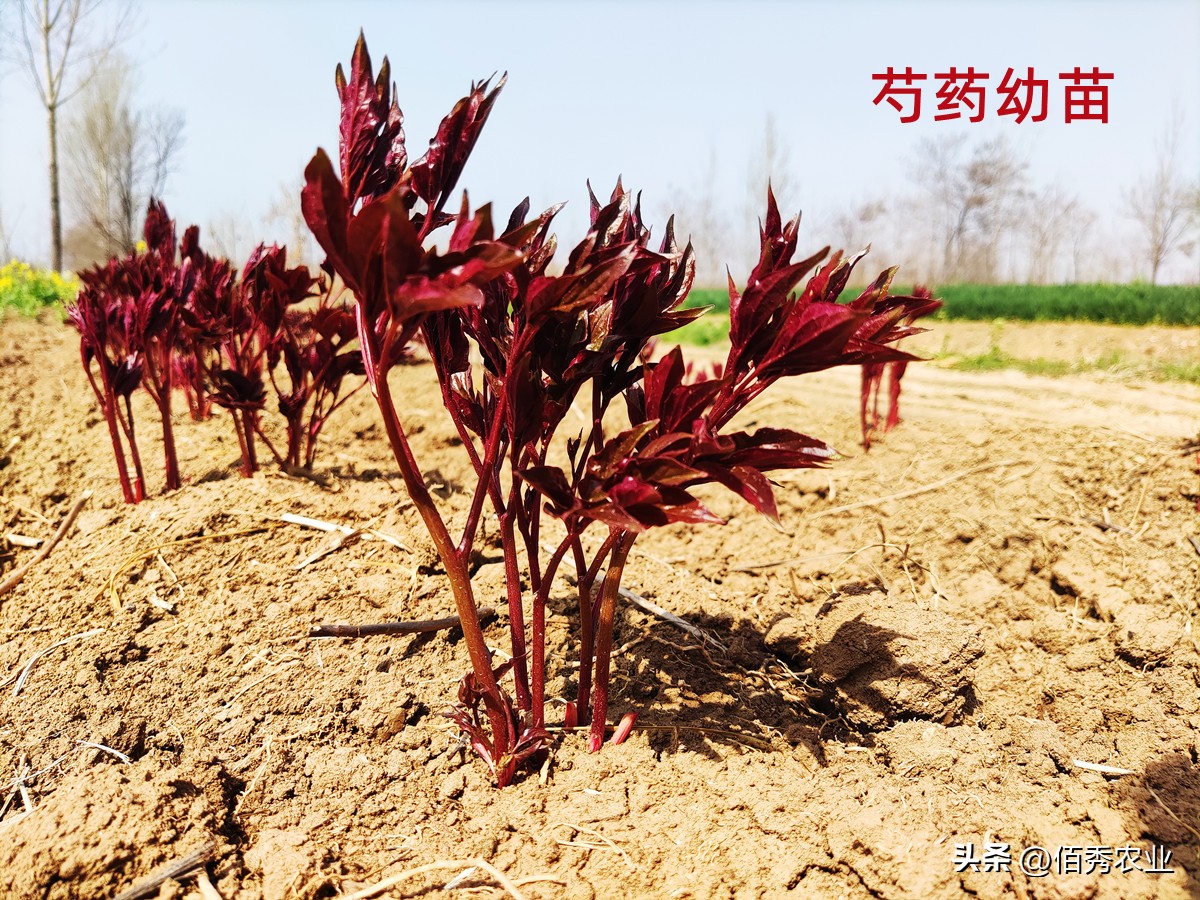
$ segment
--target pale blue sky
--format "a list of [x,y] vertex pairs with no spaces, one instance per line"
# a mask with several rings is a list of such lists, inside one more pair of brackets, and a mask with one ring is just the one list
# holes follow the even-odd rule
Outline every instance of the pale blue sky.
[[[141,103],[177,106],[186,114],[185,146],[165,196],[170,211],[182,221],[206,224],[232,215],[257,224],[284,183],[296,183],[317,145],[336,149],[337,104],[332,70],[348,60],[361,26],[377,63],[387,53],[399,91],[412,158],[421,154],[439,119],[475,80],[506,69],[510,78],[461,182],[476,203],[492,200],[505,213],[528,192],[535,208],[569,200],[559,230],[566,244],[578,240],[586,213],[585,178],[606,195],[618,174],[643,193],[646,209],[657,215],[674,195],[701,182],[715,153],[722,206],[731,218],[745,215],[748,167],[770,114],[790,155],[791,206],[804,207],[811,244],[822,242],[820,227],[843,207],[873,196],[913,190],[905,176],[918,138],[963,130],[974,140],[1007,133],[1027,160],[1035,184],[1057,183],[1078,194],[1117,235],[1122,189],[1153,165],[1154,145],[1175,105],[1187,116],[1181,157],[1191,173],[1200,173],[1200,1],[1126,2],[701,2],[349,2],[336,5],[311,2],[174,2],[142,0],[129,49],[141,68]],[[22,70],[7,65],[0,80],[0,206],[15,250],[34,258],[47,256],[44,118]],[[933,74],[952,65],[989,71],[993,91],[1005,69],[1031,66],[1051,83],[1048,121],[1018,124],[995,115],[995,93],[983,123],[933,122]],[[1112,71],[1109,123],[1064,123],[1060,73],[1076,66]],[[871,105],[879,86],[870,76],[890,65],[929,73],[922,121],[905,125],[890,107]]]

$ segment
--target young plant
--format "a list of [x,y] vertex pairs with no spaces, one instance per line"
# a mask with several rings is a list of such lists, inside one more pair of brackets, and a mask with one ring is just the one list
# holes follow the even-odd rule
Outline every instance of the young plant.
[[[128,304],[114,288],[119,278],[120,263],[114,259],[106,265],[78,273],[82,286],[74,302],[67,307],[68,319],[80,333],[80,351],[82,364],[107,424],[123,496],[126,503],[138,503],[145,497],[144,476],[134,434],[131,394],[140,385],[143,374],[143,359],[131,327]],[[122,435],[129,444],[129,462],[123,444]],[[128,474],[131,460],[134,470],[133,480]]]
[[[363,381],[341,394],[346,375],[363,375],[362,355],[352,345],[357,336],[354,316],[350,309],[337,303],[331,280],[322,287],[320,303],[314,308],[301,310],[288,307],[300,293],[300,271],[307,278],[307,269],[291,269],[292,289],[282,287],[266,295],[272,305],[259,311],[267,334],[267,372],[287,428],[287,451],[282,463],[285,470],[312,470],[320,433],[331,414],[362,386]],[[276,375],[281,363],[287,375],[286,384]],[[286,274],[282,277],[271,275],[286,284]]]
[[[657,362],[635,369],[622,369],[620,354],[610,371],[629,373],[622,389],[630,426],[606,440],[602,418],[612,387],[600,383],[589,436],[580,444],[568,444],[569,469],[543,465],[520,474],[548,500],[548,511],[565,522],[569,533],[580,533],[592,521],[607,527],[607,537],[588,561],[575,541],[580,590],[581,643],[579,688],[574,715],[582,725],[591,720],[590,750],[603,745],[607,715],[612,633],[623,568],[637,535],[648,529],[677,522],[701,524],[721,522],[689,490],[701,484],[720,483],[778,524],[778,514],[767,471],[825,465],[835,454],[825,443],[789,429],[761,428],[754,433],[729,429],[730,423],[747,404],[780,378],[842,365],[912,358],[888,345],[913,331],[901,322],[925,309],[923,298],[888,296],[893,270],[886,271],[858,298],[844,305],[836,302],[859,257],[844,261],[838,253],[811,276],[800,293],[792,292],[828,253],[828,247],[803,261],[793,262],[799,217],[784,225],[769,191],[759,260],[741,294],[730,281],[730,349],[724,364],[713,372],[689,371],[678,346]],[[662,293],[650,291],[635,306],[641,323],[668,312],[683,296],[661,303]],[[620,336],[623,348],[637,348],[644,339],[639,328]],[[607,303],[620,299],[620,288],[595,311],[603,311]],[[593,596],[602,567],[608,570]]]
[[[459,696],[474,710],[482,699],[490,737],[475,744],[502,784],[509,782],[517,765],[544,742],[544,731],[530,727],[520,731],[511,703],[501,691],[481,629],[469,572],[470,556],[498,457],[501,420],[494,421],[471,508],[456,541],[426,487],[386,379],[425,319],[433,312],[483,302],[481,287],[522,260],[514,242],[493,241],[487,208],[471,218],[464,208],[456,220],[442,211],[499,90],[476,85],[443,121],[424,158],[408,166],[400,109],[388,84],[389,68],[386,58],[375,78],[365,42],[360,35],[348,80],[339,65],[335,79],[341,103],[340,179],[326,154],[319,150],[306,169],[302,206],[307,223],[327,255],[325,266],[356,296],[355,318],[365,377],[379,408],[404,483],[432,539],[448,577],[472,663],[472,677],[465,679]],[[423,247],[432,230],[454,220],[456,233],[446,254]]]
[[[907,368],[908,360],[866,363],[862,367],[862,376],[860,402],[860,420],[864,449],[869,451],[871,444],[871,435],[879,429],[879,406],[882,383],[885,375],[888,381],[889,407],[883,431],[888,432],[900,423],[899,400],[901,388],[901,380]],[[924,286],[916,286],[912,296],[932,301],[932,305],[919,315],[927,315],[942,307],[942,301],[933,301],[931,292]]]
[[136,309],[139,315],[145,356],[145,375],[143,385],[158,408],[163,432],[165,467],[165,485],[167,490],[179,489],[181,483],[171,417],[171,401],[174,371],[173,356],[181,322],[181,314],[194,283],[191,267],[186,263],[178,264],[174,224],[161,201],[151,199],[144,229],[147,251],[134,257],[142,264],[133,271],[140,277]]
[[[186,356],[179,368],[199,375],[193,382],[194,409],[211,402],[230,411],[238,439],[244,476],[249,477],[259,468],[256,440],[261,440],[284,470],[312,468],[319,431],[337,405],[344,376],[360,368],[356,354],[345,351],[355,332],[349,311],[333,303],[332,291],[326,290],[316,309],[300,310],[295,307],[314,296],[315,281],[305,266],[288,267],[285,247],[260,245],[251,254],[238,281],[230,264],[201,252],[195,232],[189,232],[186,252],[196,272],[196,289],[186,315],[188,324],[181,343]],[[269,377],[287,426],[287,453],[280,453],[264,432],[260,415],[267,401],[266,381]],[[285,386],[275,374],[282,362],[289,378]]]
[[[159,200],[151,199],[143,232],[147,249],[79,273],[83,288],[68,310],[68,318],[80,332],[82,362],[108,425],[125,501],[137,503],[145,497],[145,480],[136,440],[131,395],[139,385],[145,388],[159,410],[164,444],[165,489],[172,490],[181,486],[171,418],[171,394],[175,369],[172,358],[180,326],[180,314],[195,281],[189,264],[177,264],[174,223]],[[121,434],[127,442],[135,477],[130,481]]]
[[[265,330],[255,307],[261,293],[273,289],[262,270],[268,264],[266,248],[261,244],[252,254],[243,270],[240,282],[234,282],[227,263],[209,258],[200,268],[211,268],[213,289],[198,293],[191,307],[193,343],[199,350],[197,367],[204,372],[207,392],[212,402],[231,413],[241,455],[241,475],[251,477],[258,469],[255,435],[261,433],[260,415],[266,400],[264,365],[267,351]],[[192,255],[199,258],[206,256],[193,242]]]
[[[498,237],[487,206],[472,214],[465,198],[456,217],[442,211],[499,91],[476,85],[443,121],[425,157],[409,166],[394,88],[389,89],[386,58],[376,78],[361,35],[347,79],[339,65],[336,82],[342,106],[340,178],[322,150],[309,163],[302,200],[306,220],[327,255],[326,266],[356,295],[356,320],[365,373],[407,488],[441,558],[457,606],[472,668],[459,689],[459,707],[451,713],[502,786],[545,749],[546,612],[557,570],[568,552],[577,567],[581,676],[566,721],[591,722],[590,748],[598,751],[605,735],[613,625],[624,565],[638,533],[673,522],[720,522],[689,490],[711,481],[725,485],[774,520],[778,516],[767,471],[827,463],[834,451],[821,442],[788,429],[729,430],[735,415],[778,378],[835,366],[910,359],[888,345],[915,330],[903,323],[925,311],[926,299],[888,296],[892,269],[849,304],[836,303],[856,261],[836,256],[817,270],[829,249],[793,264],[798,219],[784,225],[770,194],[760,257],[744,292],[731,291],[731,349],[723,368],[692,373],[677,347],[658,362],[646,362],[649,343],[703,313],[682,307],[695,273],[691,248],[678,249],[670,225],[655,251],[637,201],[619,185],[606,205],[592,197],[590,230],[555,276],[548,272],[557,244],[549,229],[557,207],[527,222],[528,202],[519,205]],[[457,541],[428,491],[386,378],[406,344],[419,333],[430,353],[444,401],[477,478]],[[505,566],[512,652],[510,662],[495,668],[480,626],[468,566],[485,504],[497,514]],[[556,437],[572,406],[583,409],[585,428],[562,445]],[[426,245],[430,233],[450,224],[445,252]],[[594,523],[606,531],[590,551],[583,537]],[[611,434],[612,419],[623,412],[627,425]],[[516,701],[500,684],[511,672]],[[543,561],[541,540],[557,540]],[[544,515],[560,520],[553,536]],[[793,290],[815,269],[801,293]],[[566,464],[551,457],[565,450]]]
[[182,325],[177,339],[173,361],[177,382],[183,391],[193,420],[207,419],[211,414],[213,402],[210,368],[215,365],[219,371],[221,358],[220,343],[225,333],[225,316],[236,281],[236,272],[227,260],[209,255],[200,247],[198,226],[191,226],[185,231],[181,244],[181,256],[188,261],[193,273],[193,288],[182,314]]

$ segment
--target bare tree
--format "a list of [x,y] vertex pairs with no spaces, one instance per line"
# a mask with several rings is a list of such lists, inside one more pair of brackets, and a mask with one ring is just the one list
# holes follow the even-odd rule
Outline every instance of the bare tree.
[[246,217],[225,211],[214,218],[210,218],[204,233],[207,234],[206,246],[211,246],[211,252],[232,262],[239,270],[248,258],[254,245],[250,243],[255,234],[254,229],[247,226]]
[[968,275],[973,279],[986,282],[994,281],[999,274],[999,251],[1004,239],[1013,237],[1013,230],[1020,221],[1021,203],[1024,193],[1026,163],[1020,161],[1009,143],[1004,138],[986,142],[976,148],[966,170],[966,180],[971,189],[970,202],[973,208],[972,218],[975,229],[975,257]]
[[797,199],[794,195],[800,188],[791,171],[792,162],[790,149],[780,134],[773,114],[768,114],[764,123],[762,139],[750,160],[747,185],[755,218],[761,215],[769,181],[782,211],[793,207]]
[[716,151],[714,146],[710,151],[707,167],[696,184],[687,189],[671,188],[672,198],[665,214],[674,214],[676,232],[681,242],[691,240],[696,258],[696,283],[701,286],[716,287],[725,285],[727,264],[732,250],[729,215],[721,208],[718,184],[719,167]]
[[163,109],[135,110],[131,100],[134,85],[132,67],[124,57],[115,53],[90,81],[82,95],[85,101],[78,114],[68,119],[64,142],[73,226],[66,238],[67,255],[74,266],[130,252],[138,240],[142,218],[150,196],[160,196],[181,144],[183,117],[179,111]]
[[[1093,209],[1079,206],[1067,226],[1069,240],[1071,245],[1071,281],[1078,283],[1081,279],[1081,261],[1085,254],[1095,226],[1099,218]],[[1088,277],[1098,281],[1093,270]]]
[[765,210],[768,183],[772,189],[781,213],[785,218],[789,218],[799,210],[799,199],[800,185],[793,174],[790,148],[779,131],[773,114],[768,113],[764,122],[762,138],[751,155],[747,172],[747,201],[744,221],[750,226],[743,236],[749,241],[745,250],[747,261],[757,260],[759,247],[757,224]]
[[1080,214],[1080,204],[1077,197],[1066,193],[1060,185],[1054,184],[1027,196],[1023,236],[1028,245],[1026,281],[1035,284],[1046,284],[1059,279],[1061,260],[1064,243],[1070,239],[1072,223]]
[[[915,256],[895,253],[895,240],[889,214],[903,209],[906,216],[910,214],[906,204],[889,198],[876,197],[854,201],[836,208],[827,227],[821,228],[821,241],[851,254],[868,248],[872,248],[872,255],[876,260],[905,259],[904,278],[908,281],[916,269]],[[852,274],[848,283],[852,286],[863,286],[878,273],[869,267],[858,266]]]
[[1193,256],[1200,262],[1200,179],[1192,187],[1188,204],[1189,220],[1191,239],[1181,248],[1186,255]]
[[303,216],[300,203],[301,191],[304,185],[303,178],[292,182],[284,182],[279,185],[275,197],[264,218],[267,232],[276,231],[277,238],[284,238],[278,243],[287,243],[289,263],[304,263],[314,270],[321,260],[314,252],[311,233]]
[[1126,214],[1136,222],[1140,228],[1150,272],[1151,283],[1156,283],[1163,263],[1180,249],[1189,226],[1190,212],[1197,186],[1187,181],[1180,170],[1178,161],[1180,133],[1182,129],[1182,115],[1176,114],[1167,125],[1156,146],[1156,156],[1153,171],[1134,184],[1125,194]]
[[119,7],[104,29],[104,9],[107,4],[100,0],[17,0],[19,40],[24,50],[24,59],[41,103],[47,114],[49,157],[51,252],[53,269],[62,269],[62,225],[59,177],[58,113],[61,107],[81,91],[105,62],[116,45],[129,18],[129,6]]
[[12,247],[10,238],[4,222],[2,209],[0,211],[0,267],[8,262],[12,257]]
[[942,250],[941,279],[993,281],[999,268],[999,252],[1005,238],[1019,219],[1019,203],[1025,178],[1026,164],[1018,158],[1006,139],[1001,137],[977,145],[965,156],[966,138],[962,134],[938,139],[925,139],[920,142],[910,178],[926,193],[932,204],[935,227]]
[[874,199],[858,203],[837,213],[833,219],[833,226],[830,234],[835,246],[844,248],[850,253],[856,252],[870,244],[876,239],[888,210],[888,202],[881,199]]

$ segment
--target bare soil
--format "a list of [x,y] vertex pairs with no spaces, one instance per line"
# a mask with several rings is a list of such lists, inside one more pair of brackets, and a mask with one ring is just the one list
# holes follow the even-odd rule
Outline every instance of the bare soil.
[[1094,362],[1114,354],[1135,365],[1159,362],[1188,363],[1200,359],[1200,328],[1153,326],[1137,327],[1083,323],[1033,323],[1017,321],[998,320],[993,322],[938,322],[926,332],[911,339],[911,349],[917,353],[968,356],[986,354],[994,345],[1015,357],[1028,360],[1039,359]]
[[[83,378],[74,334],[54,323],[0,322],[0,580],[35,553],[2,540],[9,533],[48,538],[83,490],[95,492],[64,541],[0,602],[0,895],[15,898],[106,898],[141,884],[163,865],[203,848],[205,873],[168,881],[145,896],[276,900],[342,896],[418,867],[447,861],[378,894],[428,897],[451,885],[476,897],[505,895],[491,873],[460,860],[484,859],[526,897],[1200,897],[1200,661],[1195,632],[1200,607],[1196,451],[1183,448],[1200,431],[1200,387],[1132,381],[961,374],[920,363],[904,379],[903,424],[863,454],[857,443],[857,372],[822,373],[765,395],[744,417],[744,426],[788,425],[832,441],[846,456],[831,468],[780,477],[781,533],[731,496],[710,495],[727,527],[664,529],[638,540],[625,584],[706,631],[720,647],[628,606],[618,618],[614,711],[642,714],[629,742],[590,755],[581,735],[561,735],[547,769],[497,791],[442,716],[468,663],[461,635],[312,640],[315,623],[440,618],[453,604],[400,482],[370,397],[361,391],[330,425],[313,480],[268,473],[239,478],[235,433],[221,412],[205,423],[176,423],[184,488],[161,496],[161,471],[151,477],[152,498],[135,507],[121,503],[104,424]],[[415,364],[395,373],[419,459],[450,510],[466,509],[466,463],[441,411],[429,365]],[[285,512],[391,532],[411,550],[361,539],[298,569],[327,537],[278,521]],[[564,697],[573,681],[572,586],[561,584],[550,631],[550,694]],[[1009,844],[1012,871],[955,871],[956,845]],[[1069,356],[1091,353],[1102,331],[1027,325],[1035,339]],[[1169,850],[1166,873],[1120,872],[1122,857]],[[1058,854],[1045,878],[1022,873],[1019,854],[1036,845]],[[477,575],[485,603],[501,598],[500,568],[486,556]],[[1097,851],[1072,874],[1072,847],[1112,849],[1112,871],[1102,872]],[[143,452],[152,473],[159,453],[149,409],[142,409]],[[493,645],[507,647],[503,618],[488,628]],[[1160,329],[1186,347],[1196,331]]]

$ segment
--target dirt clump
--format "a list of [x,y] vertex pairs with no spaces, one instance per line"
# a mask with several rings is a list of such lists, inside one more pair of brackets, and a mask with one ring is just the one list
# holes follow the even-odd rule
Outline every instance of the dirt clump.
[[926,719],[948,724],[960,720],[967,706],[974,703],[972,688],[975,663],[984,652],[980,626],[958,621],[936,610],[916,608],[912,602],[891,600],[884,591],[852,585],[843,587],[839,595],[825,603],[815,616],[815,636],[809,664],[821,684],[831,689],[837,706],[852,724],[875,731],[908,719]]

